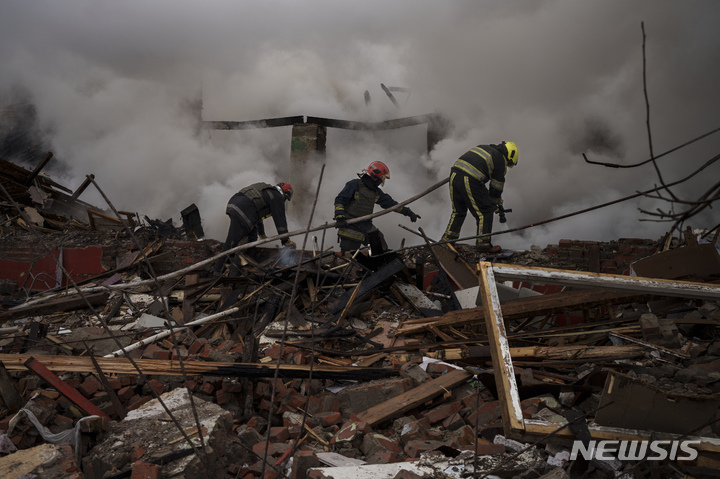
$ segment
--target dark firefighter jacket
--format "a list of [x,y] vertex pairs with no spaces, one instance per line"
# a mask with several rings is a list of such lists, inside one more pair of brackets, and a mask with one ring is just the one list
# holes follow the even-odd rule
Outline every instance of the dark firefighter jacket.
[[[278,234],[283,234],[288,232],[285,210],[285,199],[275,186],[265,183],[259,182],[243,188],[231,198],[227,206],[227,214],[239,218],[251,230],[255,226],[259,235],[265,235],[263,220],[272,216]],[[254,207],[254,211],[248,207],[248,198]],[[284,238],[283,244],[288,241]]]
[[[343,217],[348,220],[372,214],[376,203],[386,209],[398,204],[391,196],[380,189],[378,184],[367,175],[363,175],[361,178],[348,181],[335,199],[335,219]],[[367,234],[373,229],[372,220],[366,220],[338,229],[338,234],[357,241],[364,242]],[[406,215],[406,206],[397,211]]]
[[506,161],[498,145],[478,145],[461,156],[454,164],[451,169],[452,171],[472,177],[484,183],[489,182],[489,194],[491,198],[497,201],[501,198],[504,187],[506,171],[507,171]]

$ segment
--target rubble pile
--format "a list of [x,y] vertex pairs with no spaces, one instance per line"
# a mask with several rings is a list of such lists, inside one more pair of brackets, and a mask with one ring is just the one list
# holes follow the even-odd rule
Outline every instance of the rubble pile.
[[[16,219],[6,218],[0,245],[0,468],[3,477],[238,477],[242,478],[439,477],[711,477],[720,467],[720,255],[716,237],[689,230],[681,240],[620,239],[609,243],[567,240],[542,248],[480,255],[473,246],[438,244],[345,256],[321,245],[305,251],[264,246],[234,251],[239,274],[213,277],[219,242],[164,236],[149,228],[131,235],[126,229],[66,231],[61,242],[55,232],[32,228],[41,238],[28,234]],[[35,248],[19,249],[38,242],[63,254],[63,272]]]

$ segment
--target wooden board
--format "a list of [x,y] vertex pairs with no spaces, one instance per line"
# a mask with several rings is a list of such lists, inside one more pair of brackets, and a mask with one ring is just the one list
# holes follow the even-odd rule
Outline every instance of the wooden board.
[[428,381],[413,389],[375,406],[357,415],[360,420],[365,422],[372,427],[399,416],[408,411],[426,402],[467,381],[472,375],[466,370],[454,370],[442,375],[434,380]]

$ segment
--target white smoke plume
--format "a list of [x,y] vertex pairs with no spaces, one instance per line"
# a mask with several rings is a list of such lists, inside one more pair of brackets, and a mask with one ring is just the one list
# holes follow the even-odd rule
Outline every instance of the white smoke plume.
[[[328,130],[326,167],[313,224],[332,220],[333,200],[345,182],[375,159],[388,163],[392,174],[384,189],[400,202],[448,176],[451,163],[471,146],[508,140],[518,143],[521,162],[507,174],[505,206],[513,209],[505,226],[495,222],[495,231],[531,224],[651,188],[660,182],[651,164],[632,169],[611,169],[584,163],[582,152],[595,161],[633,164],[650,157],[644,93],[641,22],[645,25],[647,87],[653,146],[656,155],[720,126],[720,35],[715,24],[720,15],[720,4],[714,0],[667,1],[656,0],[584,2],[555,0],[489,2],[417,0],[342,2],[324,0],[112,2],[71,1],[4,2],[0,14],[3,41],[0,45],[0,108],[27,100],[35,107],[44,142],[54,153],[52,176],[73,189],[91,172],[116,207],[179,224],[179,212],[193,202],[198,205],[207,237],[223,240],[226,228],[225,203],[234,192],[253,181],[288,181],[291,127],[263,130],[198,132],[189,105],[202,103],[202,119],[240,121],[299,115],[359,121],[376,121],[439,112],[455,127],[428,157],[425,151],[425,127],[374,133]],[[644,221],[639,209],[668,208],[668,204],[650,200],[635,200],[521,232],[496,237],[496,242],[511,249],[550,244],[564,238],[604,241],[621,237],[658,238],[670,224]],[[418,237],[397,227],[399,222],[439,239],[451,214],[446,185],[410,206],[423,217],[416,225],[393,213],[375,221],[393,246],[422,243]],[[684,177],[720,151],[719,133],[657,160],[666,183]],[[694,199],[718,179],[718,165],[676,190],[683,198]],[[291,229],[304,228],[313,198],[294,197],[307,211],[289,220]],[[713,209],[691,220],[694,227],[711,227],[719,221]],[[407,89],[396,92],[397,108],[380,88],[381,84]],[[82,198],[102,207],[103,199],[89,188]],[[474,221],[469,216],[462,234],[474,235]],[[326,246],[335,243],[334,232],[329,232]],[[371,94],[370,106],[363,100],[366,89]]]

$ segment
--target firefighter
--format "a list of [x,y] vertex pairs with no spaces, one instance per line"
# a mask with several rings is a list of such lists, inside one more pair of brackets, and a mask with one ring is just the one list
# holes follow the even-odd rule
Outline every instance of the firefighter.
[[[338,239],[340,244],[341,252],[356,250],[362,246],[369,244],[369,237],[373,235],[377,236],[383,250],[387,250],[387,245],[381,232],[373,224],[371,219],[348,225],[346,221],[371,214],[376,203],[386,209],[398,204],[389,194],[383,192],[380,188],[390,176],[389,168],[382,162],[374,161],[358,175],[359,178],[348,181],[335,199],[334,217],[338,231]],[[398,208],[398,212],[410,218],[412,223],[422,218],[407,207]]]
[[481,252],[497,253],[503,250],[499,245],[492,246],[490,234],[492,230],[493,215],[503,203],[502,196],[507,169],[517,165],[518,157],[518,149],[515,142],[503,142],[497,145],[478,145],[461,156],[452,166],[449,184],[452,214],[442,240],[447,241],[458,240],[468,209],[477,221],[477,235],[488,235],[477,238],[477,249]]
[[[257,241],[259,235],[260,239],[266,239],[263,220],[272,216],[278,234],[283,234],[288,232],[285,210],[285,201],[290,201],[293,194],[293,189],[290,183],[281,182],[274,186],[268,183],[258,182],[244,188],[230,198],[226,208],[226,213],[230,218],[230,225],[222,252],[237,246],[243,240],[247,238],[248,242]],[[221,276],[224,270],[227,257],[222,257],[216,263],[214,269],[214,276]],[[237,265],[230,254],[231,268],[229,274],[234,277],[238,273]],[[286,238],[282,240],[282,246],[294,248],[296,243]]]

